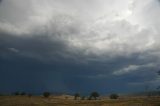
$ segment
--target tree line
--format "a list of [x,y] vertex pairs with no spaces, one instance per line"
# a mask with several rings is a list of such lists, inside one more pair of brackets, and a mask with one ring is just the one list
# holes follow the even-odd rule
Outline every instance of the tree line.
[[[100,94],[98,92],[94,91],[95,92],[91,92],[89,96],[85,96],[80,94],[81,93],[76,93],[73,95],[71,96],[75,97],[72,99],[77,100],[95,100],[100,99],[99,96],[100,98]],[[34,96],[30,93],[22,92],[15,91],[17,92],[12,93],[12,95],[17,96],[26,96],[30,97]],[[50,92],[43,92],[42,95],[43,97],[48,98],[52,95]],[[110,99],[118,99],[119,95],[118,97],[118,94],[112,94],[108,97],[110,97]],[[0,94],[0,96],[5,96],[1,94]],[[67,97],[66,98],[67,100]]]

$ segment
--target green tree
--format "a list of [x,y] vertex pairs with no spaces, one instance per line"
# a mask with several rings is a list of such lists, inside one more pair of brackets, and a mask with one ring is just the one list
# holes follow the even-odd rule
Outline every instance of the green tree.
[[118,99],[119,95],[118,97],[118,94],[111,94],[110,97],[110,99]]
[[27,94],[25,92],[21,92],[21,93],[19,94],[23,96]]
[[85,100],[85,96],[83,96],[82,95],[81,100]]
[[21,94],[17,91],[18,92],[14,92],[15,97],[16,96]]
[[50,92],[44,92],[43,95],[44,97],[48,98],[50,96]]
[[79,96],[80,98],[80,94],[79,93],[75,93],[74,96],[74,98],[76,101]]
[[97,97],[99,97],[100,96],[98,92],[92,92],[90,95],[90,99],[93,97],[96,101]]

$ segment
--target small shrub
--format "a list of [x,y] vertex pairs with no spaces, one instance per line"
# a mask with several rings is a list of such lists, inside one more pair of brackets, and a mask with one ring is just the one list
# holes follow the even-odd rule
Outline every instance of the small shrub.
[[88,100],[92,100],[92,97],[90,96],[89,95]]
[[4,95],[0,93],[0,96],[4,96]]
[[20,93],[18,91],[13,93],[15,96],[20,95]]
[[75,93],[74,96],[74,98],[76,101],[79,96],[80,98],[80,94],[79,93]]
[[96,98],[100,96],[98,92],[93,92],[90,94],[90,98],[92,98],[92,97],[96,100],[98,99]]
[[111,94],[110,97],[110,99],[118,99],[119,95],[118,97],[118,94]]
[[25,92],[21,92],[20,96],[21,95],[23,96],[27,94]]
[[85,100],[85,96],[83,96],[82,95],[81,100]]
[[48,92],[44,92],[43,95],[44,97],[48,98],[50,95],[50,93]]
[[32,94],[28,94],[29,99],[31,96],[32,98]]

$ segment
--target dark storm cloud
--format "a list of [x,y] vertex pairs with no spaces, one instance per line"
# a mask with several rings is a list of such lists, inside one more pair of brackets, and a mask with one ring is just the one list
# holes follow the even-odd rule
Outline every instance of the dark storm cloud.
[[47,0],[34,1],[30,0],[27,1],[23,0],[5,0],[3,4],[0,7],[0,71],[0,85],[4,85],[0,90],[7,91],[11,90],[7,88],[12,88],[12,84],[16,83],[14,90],[18,88],[21,90],[25,89],[29,91],[32,90],[38,92],[45,90],[56,91],[56,90],[63,91],[76,92],[78,91],[87,93],[93,90],[97,90],[103,92],[134,91],[137,86],[141,86],[138,90],[142,90],[142,85],[150,83],[156,85],[159,81],[157,76],[155,73],[158,68],[160,59],[159,56],[160,52],[159,43],[159,20],[155,19],[152,19],[151,15],[158,17],[159,9],[155,1],[149,0],[145,2],[142,0],[134,0],[131,2],[127,0],[123,1],[103,0],[102,1],[92,0],[92,2],[88,0],[77,1],[71,0],[67,1],[61,0],[57,0],[53,1]]
[[[6,55],[10,53],[10,55],[13,51],[14,52],[11,48],[15,48],[13,49],[17,50],[17,55],[22,55],[30,57],[40,57],[40,58],[44,56],[46,59],[53,58],[55,54],[56,57],[57,52],[60,51],[62,52],[65,48],[65,44],[62,43],[64,42],[58,41],[54,41],[54,42],[49,39],[51,38],[47,38],[47,36],[43,37],[45,36],[33,37],[23,37],[25,36],[21,37],[13,36],[11,35],[1,34],[0,38],[1,44],[0,42],[1,48],[1,54],[2,52],[5,56]],[[53,57],[49,57],[51,56],[50,53],[54,54],[53,55]]]

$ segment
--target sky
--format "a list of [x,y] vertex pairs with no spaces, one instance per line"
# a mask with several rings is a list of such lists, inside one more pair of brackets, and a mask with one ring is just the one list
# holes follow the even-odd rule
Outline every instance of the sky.
[[70,93],[79,92],[85,94],[96,90],[102,94],[113,93],[124,93],[144,91],[146,86],[149,86],[149,89],[155,89],[160,83],[160,78],[157,74],[160,64],[160,21],[158,17],[160,17],[160,0],[0,0],[0,92],[7,92],[22,91],[38,93],[46,91],[55,92],[65,92]]

